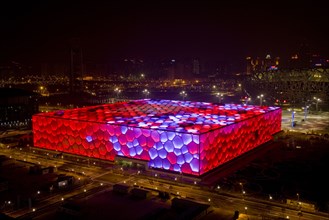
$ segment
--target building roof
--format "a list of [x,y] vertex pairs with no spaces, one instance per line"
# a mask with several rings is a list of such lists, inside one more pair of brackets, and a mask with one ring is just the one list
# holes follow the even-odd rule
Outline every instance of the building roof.
[[[111,104],[107,104],[95,106],[44,113],[36,114],[40,116],[90,122],[96,122],[104,124],[116,125],[120,125],[122,130],[127,130],[127,127],[132,127],[152,129],[197,134],[207,132],[216,129],[262,114],[280,109],[279,107],[257,106],[234,104],[227,104],[223,105],[219,104],[204,102],[181,101],[169,100],[161,100],[143,99]],[[124,133],[127,131],[121,131]]]

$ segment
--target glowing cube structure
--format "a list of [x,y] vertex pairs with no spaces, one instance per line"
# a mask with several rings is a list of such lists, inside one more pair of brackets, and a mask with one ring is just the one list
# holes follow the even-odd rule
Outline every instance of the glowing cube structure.
[[274,134],[281,130],[281,109],[277,107],[257,106],[230,104],[223,105],[201,102],[144,99],[121,103],[107,104],[96,106],[65,110],[47,113],[40,113],[33,116],[34,147],[42,148],[113,161],[117,155],[125,157],[148,161],[149,167],[159,168],[199,176],[272,139]]

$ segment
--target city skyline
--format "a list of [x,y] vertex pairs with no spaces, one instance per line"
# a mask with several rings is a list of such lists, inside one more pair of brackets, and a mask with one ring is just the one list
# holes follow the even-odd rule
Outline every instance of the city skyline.
[[110,60],[128,58],[153,59],[189,59],[198,58],[203,61],[217,61],[229,63],[236,62],[241,64],[247,56],[265,56],[269,54],[287,59],[300,50],[302,44],[307,44],[311,52],[327,57],[329,45],[328,40],[328,18],[324,1],[289,3],[277,2],[272,5],[257,2],[243,3],[215,3],[194,1],[177,3],[172,1],[150,3],[146,2],[133,3],[121,2],[65,2],[58,1],[41,3],[8,3],[3,6],[5,10],[1,17],[2,30],[4,34],[0,37],[0,48],[3,52],[2,61],[12,60],[29,64],[47,62],[68,62],[69,56],[70,40],[79,39],[85,61],[106,63]]

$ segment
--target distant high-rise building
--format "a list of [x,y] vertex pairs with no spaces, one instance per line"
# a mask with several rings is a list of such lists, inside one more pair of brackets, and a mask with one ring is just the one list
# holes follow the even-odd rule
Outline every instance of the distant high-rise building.
[[200,64],[199,59],[194,59],[193,62],[193,67],[192,72],[194,76],[200,76]]
[[167,60],[163,60],[161,63],[162,71],[167,77],[167,78],[171,80],[176,79],[189,79],[191,74],[191,63],[184,60],[180,60],[172,59],[168,60],[167,58]]
[[326,57],[316,52],[311,50],[308,44],[304,43],[302,43],[297,53],[294,53],[290,58],[288,65],[289,68],[307,69],[314,68],[326,68],[329,66],[329,62],[328,57]]
[[289,68],[300,68],[304,69],[315,68],[327,68],[329,65],[329,59],[320,55],[321,54],[313,54],[309,56],[309,60],[307,61],[308,57],[306,60],[305,55],[304,53],[304,57],[304,58],[299,56],[303,56],[303,55],[293,54],[295,55],[292,55],[289,61]]
[[127,58],[123,60],[122,65],[122,70],[119,72],[123,73],[128,76],[129,75],[140,75],[141,71],[142,73],[144,69],[144,61],[143,59],[133,58]]
[[299,51],[298,56],[299,54],[299,67],[302,68],[309,68],[311,63],[311,54],[309,46],[307,44],[303,43],[300,48]]
[[176,78],[177,77],[177,73],[176,66],[177,66],[176,61],[175,59],[165,59],[161,61],[161,67],[159,71],[162,73],[165,78],[172,80]]
[[327,68],[329,65],[329,59],[318,54],[312,54],[310,62],[311,67],[314,68]]
[[43,79],[46,79],[49,75],[49,67],[48,63],[41,63],[41,77],[42,75]]
[[167,67],[167,74],[171,80],[176,78],[177,74],[176,73],[176,61],[175,59],[171,59],[168,64]]
[[73,94],[81,92],[83,87],[82,83],[83,73],[83,58],[82,49],[79,42],[78,43],[78,39],[72,39],[71,41],[70,56],[70,65],[69,84],[69,90],[70,94]]

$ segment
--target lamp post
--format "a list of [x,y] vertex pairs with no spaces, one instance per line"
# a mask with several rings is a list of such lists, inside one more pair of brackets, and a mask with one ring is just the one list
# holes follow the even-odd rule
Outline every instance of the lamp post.
[[256,97],[260,99],[260,106],[262,106],[263,100],[264,95],[262,94]]
[[307,114],[309,106],[307,105],[305,105],[304,110],[304,120],[306,120],[307,116]]
[[121,94],[121,88],[120,90],[117,86],[114,90],[115,94],[116,93],[118,99],[120,92]]
[[245,105],[248,105],[248,102],[252,100],[251,99],[250,97],[245,97]]
[[223,99],[223,94],[218,92],[216,93],[216,97],[220,98],[219,99],[219,103],[222,103]]
[[145,96],[145,98],[148,98],[148,96],[150,93],[148,89],[144,89],[143,92],[143,93]]
[[185,100],[185,98],[187,95],[187,94],[184,90],[180,92],[181,97],[182,95],[183,100]]
[[243,184],[241,181],[239,184],[241,186],[242,196],[243,200],[244,199],[246,195],[246,190],[245,192]]
[[314,97],[313,99],[317,102],[315,103],[316,105],[316,112],[318,112],[318,103],[321,102],[321,99]]

